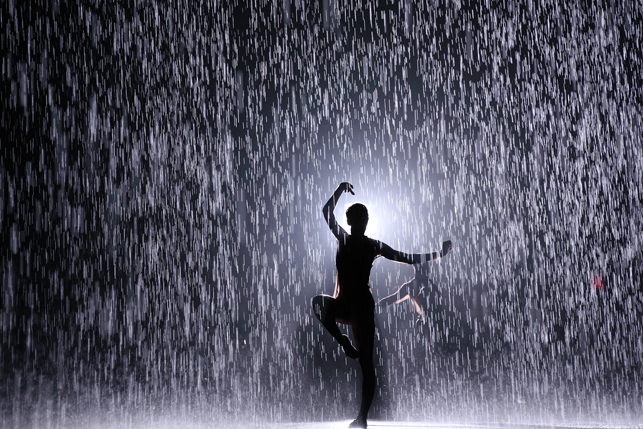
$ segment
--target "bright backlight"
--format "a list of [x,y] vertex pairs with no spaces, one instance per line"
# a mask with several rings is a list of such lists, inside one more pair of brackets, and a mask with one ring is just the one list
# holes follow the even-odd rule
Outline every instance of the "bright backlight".
[[[366,231],[366,235],[373,238],[377,238],[377,235],[381,232],[379,229],[379,222],[378,222],[376,209],[373,209],[370,205],[360,201],[363,204],[367,207],[369,215],[369,220]],[[336,211],[335,215],[337,220],[342,227],[349,233],[351,232],[350,226],[348,225],[346,217],[346,212],[349,207],[357,202],[357,201],[345,203],[341,210],[342,211]]]

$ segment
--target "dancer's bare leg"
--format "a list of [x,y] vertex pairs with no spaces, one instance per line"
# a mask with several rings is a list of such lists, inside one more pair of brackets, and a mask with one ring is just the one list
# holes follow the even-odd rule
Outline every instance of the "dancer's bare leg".
[[351,343],[347,335],[342,334],[336,322],[350,324],[349,315],[344,313],[342,306],[338,304],[336,299],[325,295],[318,295],[312,299],[313,310],[316,316],[328,331],[339,343],[348,357],[355,359],[358,357],[358,352]]

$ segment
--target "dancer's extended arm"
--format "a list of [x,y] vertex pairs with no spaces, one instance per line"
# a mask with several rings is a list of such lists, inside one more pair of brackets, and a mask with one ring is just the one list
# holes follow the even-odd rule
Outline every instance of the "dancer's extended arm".
[[324,206],[322,211],[325,219],[329,227],[337,239],[347,234],[346,232],[337,222],[334,215],[334,211],[336,204],[340,197],[342,193],[349,192],[354,195],[353,186],[349,183],[343,181],[337,188],[334,193],[327,202]]
[[409,298],[409,286],[415,279],[403,284],[396,292],[380,300],[378,304],[383,307],[393,304],[397,304],[406,300]]
[[444,257],[451,247],[451,241],[445,241],[443,244],[442,251],[423,254],[411,254],[398,251],[393,249],[385,243],[381,242],[380,254],[386,258],[394,261],[409,264],[418,264]]

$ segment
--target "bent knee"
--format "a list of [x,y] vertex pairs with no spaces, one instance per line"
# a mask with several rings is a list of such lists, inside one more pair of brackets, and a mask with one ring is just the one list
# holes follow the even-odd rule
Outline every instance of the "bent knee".
[[321,320],[322,318],[322,313],[324,306],[324,300],[322,295],[317,295],[311,300],[311,304],[313,309],[313,311],[317,318]]
[[314,307],[318,305],[319,306],[321,306],[323,302],[323,297],[322,295],[318,295],[314,297],[313,297],[311,301],[312,306]]
[[323,296],[319,295],[317,295],[311,300],[311,304],[316,314],[321,311],[324,305],[323,300]]

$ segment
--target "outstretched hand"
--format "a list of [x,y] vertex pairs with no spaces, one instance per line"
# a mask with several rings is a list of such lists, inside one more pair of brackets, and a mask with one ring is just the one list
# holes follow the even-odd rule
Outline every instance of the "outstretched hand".
[[444,257],[452,247],[452,244],[450,240],[448,240],[443,242],[442,249],[440,253],[440,257]]
[[344,192],[348,192],[352,194],[352,195],[356,195],[355,194],[353,191],[353,185],[347,182],[342,182],[339,186],[340,189]]

